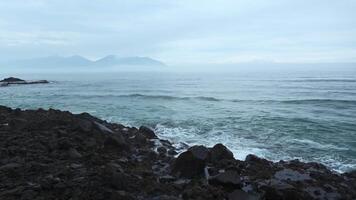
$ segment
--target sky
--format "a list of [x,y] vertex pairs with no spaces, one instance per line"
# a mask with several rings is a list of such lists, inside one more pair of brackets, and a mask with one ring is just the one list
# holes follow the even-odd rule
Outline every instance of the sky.
[[318,0],[188,0],[56,0],[1,0],[0,5],[0,60],[9,60],[13,59],[55,55],[67,56],[74,55],[82,55],[89,58],[94,59],[110,54],[122,56],[146,56],[163,61],[168,64],[187,64],[257,62],[290,62],[294,63],[313,62],[356,62],[356,0],[337,0],[332,1]]

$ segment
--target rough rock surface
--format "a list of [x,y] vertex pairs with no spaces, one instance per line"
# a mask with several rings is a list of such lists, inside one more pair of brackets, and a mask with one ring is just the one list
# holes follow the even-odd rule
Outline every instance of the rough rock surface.
[[149,127],[139,129],[106,122],[85,113],[76,115],[58,110],[29,110],[11,109],[0,105],[0,200],[18,199],[49,200],[54,199],[58,200],[71,199],[133,200],[137,199],[160,200],[196,199],[207,200],[259,200],[330,199],[356,199],[356,172],[341,174],[329,170],[323,165],[316,163],[304,163],[297,160],[272,162],[250,154],[245,161],[235,160],[231,152],[221,144],[208,148],[201,146],[193,146],[175,158],[174,153],[174,148],[169,141],[159,139]]

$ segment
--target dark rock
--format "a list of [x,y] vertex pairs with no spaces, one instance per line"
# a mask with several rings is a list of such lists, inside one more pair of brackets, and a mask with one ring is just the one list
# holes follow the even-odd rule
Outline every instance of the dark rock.
[[122,135],[118,134],[114,135],[111,135],[107,136],[104,142],[104,147],[107,148],[113,148],[126,149],[127,145],[126,141],[125,140]]
[[198,159],[205,161],[207,161],[209,154],[209,149],[204,146],[200,145],[195,145],[197,146],[193,146],[188,149],[188,151],[192,152],[193,156]]
[[70,148],[68,151],[68,156],[73,159],[77,159],[82,157],[82,155],[74,148]]
[[1,82],[16,82],[25,81],[23,80],[18,78],[10,77],[8,78],[6,78],[0,81]]
[[178,154],[178,152],[173,149],[169,149],[168,151],[168,155],[169,155],[173,156]]
[[78,126],[80,130],[84,132],[88,132],[92,131],[93,127],[93,123],[91,121],[83,119],[79,120],[78,121]]
[[139,129],[139,133],[143,134],[146,138],[151,139],[157,139],[157,137],[153,130],[150,128],[145,126],[141,126]]
[[0,166],[0,171],[5,171],[14,170],[20,168],[22,165],[18,163],[10,163]]
[[160,154],[166,154],[167,152],[166,148],[165,148],[161,146],[162,147],[158,147],[157,150],[157,152]]
[[228,171],[221,173],[215,176],[210,178],[209,183],[213,185],[219,185],[227,187],[237,188],[241,188],[242,185],[239,174],[235,171],[229,170]]
[[224,159],[234,159],[233,154],[228,148],[221,144],[216,144],[211,150],[211,161],[214,162],[218,162]]
[[172,172],[180,177],[191,178],[204,175],[204,170],[209,153],[209,151],[206,147],[202,146],[193,146],[186,151],[179,155],[175,162],[174,161]]
[[241,190],[236,190],[234,191],[228,195],[228,200],[259,200],[260,198],[258,196],[249,194]]
[[106,125],[101,124],[97,122],[94,122],[94,124],[95,124],[97,129],[102,132],[105,133],[109,134],[113,134],[113,131],[105,126]]

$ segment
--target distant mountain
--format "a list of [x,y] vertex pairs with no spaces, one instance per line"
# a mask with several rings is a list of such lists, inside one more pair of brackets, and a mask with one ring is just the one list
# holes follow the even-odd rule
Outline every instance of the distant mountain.
[[153,66],[162,66],[165,64],[161,62],[150,58],[148,57],[118,57],[114,55],[109,55],[94,62],[95,65],[103,66],[107,66],[126,65],[135,65],[148,66],[146,65]]
[[92,68],[97,67],[104,67],[127,66],[134,66],[138,67],[151,66],[164,66],[164,63],[147,57],[119,57],[114,55],[110,55],[102,58],[95,61],[90,60],[84,57],[78,55],[74,55],[69,57],[55,56],[42,57],[38,58],[18,60],[11,61],[0,63],[4,65],[16,67],[35,67],[46,68],[51,69],[49,68],[83,67],[88,67]]

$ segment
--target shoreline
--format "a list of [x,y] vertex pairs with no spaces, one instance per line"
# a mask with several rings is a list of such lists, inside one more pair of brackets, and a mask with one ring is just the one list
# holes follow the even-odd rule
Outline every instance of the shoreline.
[[252,155],[248,155],[245,161],[234,159],[233,154],[222,144],[217,144],[213,147],[193,146],[179,155],[170,141],[158,138],[152,129],[143,126],[139,128],[125,126],[115,123],[109,123],[85,113],[79,114],[73,114],[69,112],[50,109],[27,110],[13,109],[0,105],[0,133],[1,141],[0,176],[4,178],[0,185],[0,199],[66,199],[70,197],[76,199],[212,199],[356,199],[356,171],[345,173],[339,173],[330,170],[320,163],[306,163],[295,160],[274,162]]

